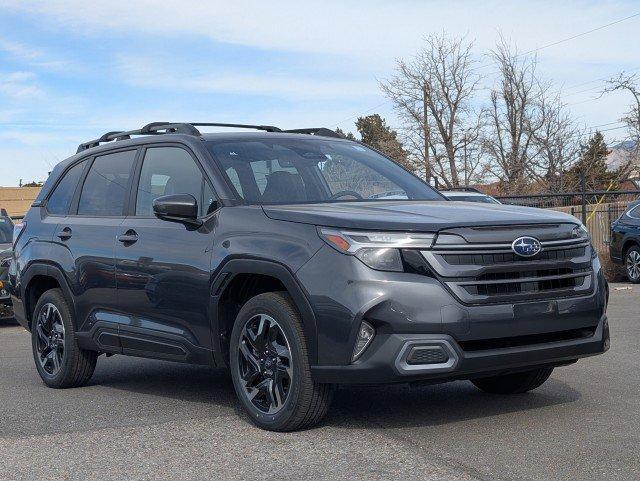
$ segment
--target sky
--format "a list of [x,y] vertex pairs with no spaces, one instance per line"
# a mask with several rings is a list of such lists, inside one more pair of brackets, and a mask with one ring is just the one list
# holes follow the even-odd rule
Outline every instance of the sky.
[[[392,107],[380,90],[379,82],[391,76],[398,58],[410,59],[421,47],[427,34],[444,32],[474,40],[474,58],[484,77],[483,86],[491,87],[496,77],[486,55],[502,35],[517,45],[521,52],[537,50],[539,72],[552,82],[579,123],[585,127],[615,128],[632,100],[621,92],[597,98],[605,80],[622,71],[640,71],[640,15],[604,28],[600,27],[640,12],[640,0],[626,1],[375,1],[207,1],[195,2],[52,0],[44,1],[0,0],[0,186],[15,186],[20,181],[45,180],[53,165],[75,153],[78,144],[109,131],[138,128],[151,121],[222,122],[277,125],[283,128],[326,127],[355,131],[354,122],[358,116],[378,112],[393,126],[399,126]],[[611,141],[624,130],[605,132]]]

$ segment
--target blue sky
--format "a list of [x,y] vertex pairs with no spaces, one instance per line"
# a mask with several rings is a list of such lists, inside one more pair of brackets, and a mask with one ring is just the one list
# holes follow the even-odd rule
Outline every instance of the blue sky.
[[[111,130],[135,128],[152,121],[212,121],[272,124],[289,128],[316,126],[354,130],[353,123],[358,114],[380,112],[394,126],[395,115],[378,88],[378,81],[391,75],[396,58],[414,55],[426,34],[442,31],[474,39],[478,65],[488,63],[484,55],[502,34],[518,44],[521,51],[531,50],[640,12],[640,1],[595,2],[401,1],[279,1],[195,2],[119,1],[0,1],[0,185],[17,185],[18,181],[44,180],[54,164],[75,152],[77,144]],[[595,100],[603,79],[623,70],[640,70],[640,16],[538,52],[540,71],[564,91],[565,102],[585,127],[618,121],[630,102],[622,93]],[[492,67],[486,67],[483,83],[490,86],[493,80]]]

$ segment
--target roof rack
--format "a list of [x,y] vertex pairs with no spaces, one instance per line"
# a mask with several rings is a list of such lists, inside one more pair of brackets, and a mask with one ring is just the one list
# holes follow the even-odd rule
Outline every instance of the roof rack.
[[202,133],[195,127],[199,126],[208,127],[219,127],[242,128],[260,130],[268,132],[276,132],[297,133],[324,136],[338,138],[343,138],[340,134],[327,128],[311,128],[288,130],[283,131],[279,128],[274,126],[222,123],[192,123],[154,122],[146,125],[139,129],[127,131],[115,131],[107,132],[99,138],[80,144],[77,150],[78,153],[106,142],[125,140],[137,135],[158,135],[174,133],[179,133],[201,137]]
[[344,137],[331,129],[325,128],[319,127],[321,128],[310,128],[298,129],[286,130],[283,132],[290,133],[296,133],[314,135],[330,137],[337,138],[344,138]]
[[438,189],[441,191],[449,191],[468,192],[472,192],[481,194],[485,194],[483,192],[475,188],[471,187],[451,187],[447,188]]

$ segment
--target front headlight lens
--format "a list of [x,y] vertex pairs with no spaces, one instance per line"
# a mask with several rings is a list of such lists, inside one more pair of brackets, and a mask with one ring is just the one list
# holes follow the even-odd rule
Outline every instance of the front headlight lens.
[[392,271],[403,272],[403,266],[401,256],[399,249],[393,248],[364,248],[357,251],[355,255],[359,259],[366,265],[375,270],[388,271]]
[[382,232],[350,231],[325,228],[319,228],[318,232],[321,238],[332,247],[345,254],[354,255],[369,267],[376,270],[402,272],[403,266],[400,250],[404,248],[417,249],[430,249],[433,243],[436,234],[428,233]]

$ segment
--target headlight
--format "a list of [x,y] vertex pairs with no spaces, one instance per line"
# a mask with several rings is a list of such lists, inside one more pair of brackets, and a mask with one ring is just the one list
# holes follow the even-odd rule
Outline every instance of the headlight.
[[20,236],[24,230],[26,226],[26,222],[24,221],[22,222],[14,225],[13,229],[12,244],[14,248]]
[[427,249],[432,246],[435,235],[430,233],[375,232],[346,231],[326,228],[320,228],[318,231],[321,238],[332,247],[345,254],[354,255],[366,265],[373,269],[385,271],[402,271],[403,267],[400,252],[401,248]]
[[573,237],[580,238],[590,238],[590,235],[586,227],[581,223],[579,226],[574,227],[572,234],[573,234]]

